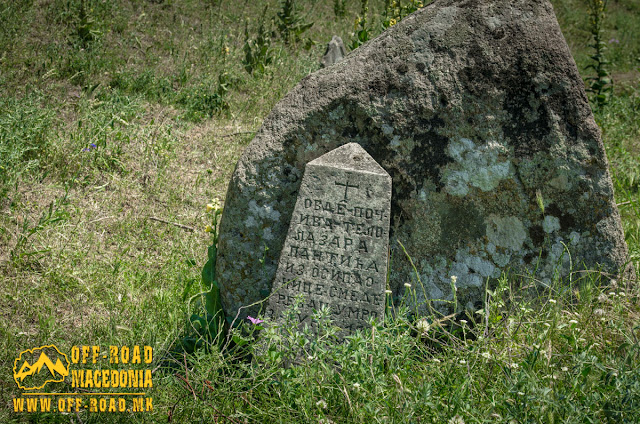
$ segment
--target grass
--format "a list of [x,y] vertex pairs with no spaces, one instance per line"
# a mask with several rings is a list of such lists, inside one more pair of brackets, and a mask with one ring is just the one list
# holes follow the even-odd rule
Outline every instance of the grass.
[[[319,67],[318,61],[333,33],[349,44],[361,2],[347,0],[345,17],[335,17],[333,2],[295,1],[301,22],[314,23],[298,41],[282,42],[274,25],[269,29],[271,64],[249,74],[246,69],[245,24],[252,40],[261,22],[268,27],[280,8],[279,1],[256,2],[188,1],[105,2],[94,0],[17,1],[0,5],[0,347],[0,422],[14,422],[300,422],[637,422],[640,418],[638,376],[638,289],[620,282],[618,287],[606,287],[596,280],[579,280],[574,287],[520,295],[523,283],[516,276],[506,277],[488,298],[486,313],[439,326],[431,319],[429,332],[403,314],[339,346],[301,334],[270,332],[262,343],[254,343],[251,327],[236,335],[236,348],[221,352],[216,348],[170,359],[166,352],[188,331],[188,316],[203,313],[197,294],[206,290],[199,279],[211,237],[202,230],[209,222],[204,206],[216,197],[223,198],[234,164],[273,105],[302,78]],[[9,372],[19,351],[49,343],[68,353],[74,345],[154,345],[154,367],[165,364],[154,373],[153,412],[136,414],[13,414],[12,398],[21,395]],[[640,106],[639,96],[640,16],[635,1],[609,1],[605,28],[615,92],[609,104],[594,111],[602,129],[628,245],[637,269],[640,262]],[[556,14],[581,72],[590,61],[588,17],[582,0],[554,0]],[[369,2],[368,26],[380,28],[384,3]],[[66,392],[68,384],[53,384],[46,388]],[[306,51],[307,37],[318,43]],[[332,327],[319,316],[328,334]]]

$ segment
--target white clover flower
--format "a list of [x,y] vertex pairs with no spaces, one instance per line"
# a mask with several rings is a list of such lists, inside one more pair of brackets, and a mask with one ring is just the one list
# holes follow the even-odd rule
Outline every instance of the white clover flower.
[[423,334],[427,334],[430,329],[430,325],[427,319],[425,318],[421,318],[416,324],[416,326],[417,330]]
[[465,424],[465,422],[463,418],[459,415],[457,414],[448,420],[448,424]]

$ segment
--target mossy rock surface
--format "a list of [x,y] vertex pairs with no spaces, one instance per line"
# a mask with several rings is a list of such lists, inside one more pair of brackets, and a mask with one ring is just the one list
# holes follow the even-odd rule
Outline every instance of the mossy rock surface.
[[[474,309],[481,304],[484,283],[506,270],[534,275],[543,283],[578,270],[601,270],[614,276],[625,266],[628,256],[600,132],[594,120],[581,79],[550,5],[547,0],[437,0],[346,56],[345,60],[307,76],[275,107],[239,161],[229,186],[221,229],[217,276],[226,313],[234,317],[239,307],[257,302],[269,294],[306,163],[350,141],[360,144],[393,178],[391,229],[391,288],[398,297],[408,281],[417,289],[418,298],[453,300],[449,277],[456,274],[460,306]],[[421,285],[398,242],[403,243],[420,276]],[[257,313],[259,305],[241,310],[240,317]]]

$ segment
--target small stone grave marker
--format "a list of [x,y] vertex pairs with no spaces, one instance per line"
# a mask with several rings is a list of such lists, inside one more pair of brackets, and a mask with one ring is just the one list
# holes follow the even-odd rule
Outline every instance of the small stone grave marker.
[[285,309],[293,304],[297,296],[303,295],[299,317],[300,323],[310,323],[311,313],[325,305],[330,307],[333,323],[349,332],[365,327],[371,317],[381,319],[385,309],[385,295],[388,255],[391,190],[391,177],[358,143],[350,143],[331,151],[307,164],[281,255],[266,312],[267,317],[277,320]]

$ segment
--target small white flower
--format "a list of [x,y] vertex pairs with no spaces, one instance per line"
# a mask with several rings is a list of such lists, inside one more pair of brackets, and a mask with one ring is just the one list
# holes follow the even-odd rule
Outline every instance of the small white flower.
[[606,294],[602,293],[598,296],[598,301],[602,303],[603,303],[607,302],[608,298]]
[[573,319],[569,320],[569,323],[572,324],[577,324],[578,322],[577,320]]
[[429,333],[428,332],[430,328],[430,324],[426,318],[421,318],[416,324],[416,329],[423,334]]
[[517,392],[518,395],[523,396],[525,395],[525,393],[518,391],[520,392]]
[[310,361],[312,361],[316,358],[314,356],[310,355],[306,358]]
[[480,355],[486,359],[491,359],[491,354],[488,352],[484,352]]
[[441,361],[439,359],[435,358],[433,358],[433,362],[436,363],[441,363]]
[[549,299],[549,303],[555,304],[558,302],[554,299]]
[[409,283],[404,283],[404,287],[406,288],[410,288],[411,286],[411,284]]
[[316,402],[316,406],[320,408],[321,409],[327,409],[328,405],[327,403],[324,399],[320,399],[320,400]]
[[550,323],[546,322],[543,324],[547,327],[550,327],[552,325]]
[[120,302],[122,301],[122,295],[120,292],[117,297],[119,303]]
[[460,364],[465,365],[467,363],[466,360],[462,359],[459,361]]
[[393,291],[392,293],[392,290],[385,290],[385,293],[388,295],[392,295]]
[[451,279],[451,283],[455,285],[457,281],[457,276],[453,275],[449,278]]
[[560,369],[564,372],[567,372],[568,371],[568,367],[563,367]]
[[616,293],[614,292],[609,292],[609,296],[615,297],[616,295]]
[[625,297],[626,295],[626,293],[622,291],[618,292],[618,295],[622,297]]
[[458,321],[464,326],[466,325],[468,321],[463,319],[463,320]]
[[511,363],[511,368],[516,369],[518,369],[519,368],[519,364],[515,363]]
[[605,315],[605,311],[604,310],[599,308],[600,309],[595,309],[594,311],[594,315],[600,316],[604,316]]
[[359,389],[361,387],[359,383],[358,384],[357,382],[353,384],[353,386],[355,389]]
[[448,424],[465,424],[464,419],[459,415],[457,414],[448,420]]

